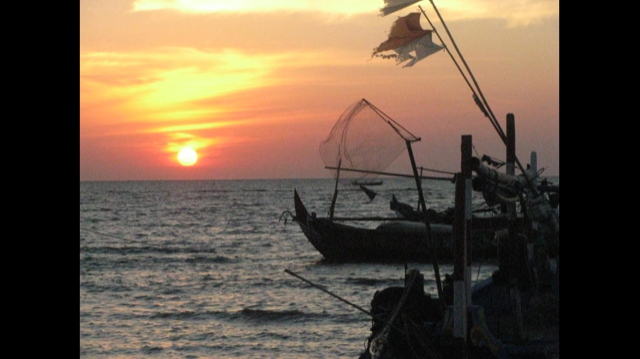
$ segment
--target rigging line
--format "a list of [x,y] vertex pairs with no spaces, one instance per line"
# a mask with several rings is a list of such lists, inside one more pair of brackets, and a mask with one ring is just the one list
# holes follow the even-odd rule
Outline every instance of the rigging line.
[[476,157],[480,158],[480,156],[474,144],[472,144],[472,148],[475,153],[476,153]]
[[127,241],[131,241],[133,240],[129,239],[118,237],[111,235],[95,231],[80,227],[80,229],[86,231],[101,235],[109,237],[116,239]]
[[416,136],[393,119],[385,113],[379,109],[367,100],[363,98],[363,101],[367,103],[376,113],[385,119],[386,119],[388,124],[404,139],[404,137],[395,126],[397,126],[412,136],[417,140],[415,140],[410,141],[413,142],[420,141],[421,139],[422,138]]
[[[422,167],[418,167],[422,170],[424,170],[432,172],[447,174],[455,175],[457,173],[453,172],[446,171],[440,170],[438,170],[426,168],[421,166]],[[422,179],[422,174],[420,176]]]
[[[465,81],[472,92],[474,100],[475,101],[478,99],[476,91],[469,81],[466,75],[459,65],[452,53],[449,50],[446,44],[433,24],[422,7],[419,4],[418,6],[429,23],[432,29],[436,34],[443,46],[446,51],[450,56],[453,62],[459,71]],[[489,115],[484,107],[481,102],[476,102],[476,103],[480,108],[487,118],[488,117],[495,130],[501,135],[502,130],[496,120]]]
[[439,33],[429,18],[426,14],[426,13],[420,5],[418,5],[418,6],[429,23],[432,29],[436,34],[442,45],[446,51],[450,56],[452,60],[458,69],[460,73],[472,92],[475,96],[475,91],[473,87],[469,81],[468,81],[467,77],[460,67],[458,63],[452,54],[449,50],[446,44],[443,40]]
[[[347,171],[373,174],[384,175],[399,177],[410,178],[414,178],[415,175],[406,174],[402,174],[387,172],[377,171],[363,170],[352,168],[342,168],[341,171]],[[452,181],[456,178],[454,174],[453,178],[439,177],[424,176],[420,176],[421,179],[440,180]],[[325,169],[333,170],[337,170],[337,167],[325,166]]]
[[478,269],[476,279],[474,285],[477,285],[479,279],[480,271],[482,263],[480,262],[478,265]]
[[[429,0],[433,7],[447,33],[459,56],[475,85],[486,108],[491,116],[489,118],[505,145],[507,144],[507,137],[501,127],[483,94],[474,76],[456,44],[450,32],[438,10],[433,0]],[[521,172],[525,174],[525,170],[520,161],[516,155],[515,161]],[[527,175],[525,178],[533,193],[537,192]],[[426,18],[426,14],[420,5],[418,5],[425,16]],[[438,37],[442,40],[438,34]]]
[[456,44],[450,32],[433,1],[434,0],[430,0],[433,7],[440,20],[457,52],[457,53],[464,65],[469,75],[473,81],[478,92],[485,106],[491,116],[488,117],[501,138],[505,144],[507,139],[506,135],[502,129],[486,100],[474,76]]

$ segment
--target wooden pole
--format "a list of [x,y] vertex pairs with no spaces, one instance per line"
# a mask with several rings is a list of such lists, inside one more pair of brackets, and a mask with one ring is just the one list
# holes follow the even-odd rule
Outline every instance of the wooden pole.
[[473,157],[472,150],[472,135],[462,135],[461,152],[461,172],[462,176],[465,180],[465,225],[466,261],[465,282],[466,304],[471,306],[471,278],[472,270],[471,266],[472,262],[472,230],[471,212],[472,204],[472,172],[471,161]]
[[463,174],[459,173],[456,177],[455,204],[455,213],[453,227],[454,253],[454,268],[452,277],[453,281],[453,334],[454,358],[460,359],[466,357],[467,321],[467,300],[465,280],[466,276],[466,217],[466,180]]
[[[515,124],[514,115],[510,113],[511,114],[507,114],[507,130],[506,153],[506,174],[511,176],[515,176],[516,143],[515,142]],[[510,218],[514,218],[516,215],[516,207],[515,203],[507,204],[507,213]]]
[[[349,168],[343,168],[340,170],[345,171],[363,173],[392,176],[397,177],[410,178],[414,178],[416,175],[394,173],[390,172],[375,171],[355,169]],[[454,177],[442,177],[424,176],[420,175],[419,178],[423,179],[436,180],[440,180],[445,181],[454,182]],[[454,173],[444,171],[440,171],[431,169],[428,170],[432,172],[436,172],[448,174],[452,174]],[[338,167],[326,166],[325,165],[325,169],[335,170]]]
[[332,201],[330,209],[329,217],[330,221],[333,221],[333,218],[335,205],[337,198],[339,179],[341,163],[341,159],[339,159],[339,161],[336,175],[336,179],[333,197],[332,196]]
[[[509,261],[508,283],[511,300],[514,306],[514,315],[516,323],[514,336],[518,339],[524,339],[524,333],[522,313],[520,292],[518,284],[518,279],[521,256],[521,238],[516,221],[517,216],[515,203],[509,203],[507,206],[507,215],[510,221],[507,248]],[[515,118],[513,114],[509,113],[506,118],[507,122],[507,136],[506,171],[508,175],[515,175],[516,147]]]
[[444,299],[440,275],[436,249],[437,245],[434,240],[431,244],[432,239],[430,222],[427,215],[426,205],[423,194],[420,177],[418,173],[415,160],[412,149],[411,143],[408,139],[406,143],[412,167],[419,197],[419,205],[421,206],[427,233],[427,243],[430,243],[432,247],[431,256],[434,268],[434,274],[436,281],[436,286],[440,301],[441,306],[444,308]]
[[289,274],[328,294],[341,301],[367,314],[373,318],[380,320],[385,323],[389,325],[403,334],[404,332],[385,319],[375,315],[359,306],[350,302],[346,300],[318,285],[317,285],[310,281],[295,273],[288,269],[283,270],[288,274]]
[[315,284],[299,275],[293,272],[288,269],[283,270],[288,274],[289,274],[307,283],[316,288],[321,290],[326,293],[334,297],[355,308],[373,317],[375,316],[370,312],[366,310],[361,307],[350,302],[332,293],[320,286]]
[[406,143],[407,148],[410,159],[416,185],[418,190],[419,202],[423,213],[426,213],[426,206],[422,190],[420,177],[418,174],[415,160],[412,149],[411,142],[407,140]]

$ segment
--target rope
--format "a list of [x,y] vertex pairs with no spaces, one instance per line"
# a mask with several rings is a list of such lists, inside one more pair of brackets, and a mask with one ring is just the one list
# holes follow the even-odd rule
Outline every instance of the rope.
[[291,220],[296,221],[296,217],[290,211],[286,210],[280,215],[279,220],[279,224],[284,218],[284,223],[286,226],[287,222],[287,215],[288,215],[293,219]]

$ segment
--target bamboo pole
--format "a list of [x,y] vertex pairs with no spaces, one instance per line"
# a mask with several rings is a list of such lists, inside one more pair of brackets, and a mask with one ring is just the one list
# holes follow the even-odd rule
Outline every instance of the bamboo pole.
[[453,336],[454,358],[459,359],[464,358],[466,354],[467,326],[467,300],[465,280],[466,276],[466,235],[465,231],[466,223],[466,180],[461,172],[456,178],[455,203],[455,214],[453,228],[454,250],[454,268],[452,276],[453,282]]
[[471,183],[472,175],[471,159],[473,158],[472,151],[472,135],[462,135],[461,152],[461,174],[465,181],[465,239],[466,247],[465,251],[466,259],[465,283],[466,305],[471,305],[471,297],[472,249],[473,244],[472,241],[473,236],[472,231],[471,211],[472,205],[471,201],[472,193]]
[[419,203],[422,208],[422,213],[424,217],[423,221],[425,222],[427,237],[427,243],[431,243],[432,247],[431,254],[431,259],[433,263],[437,290],[440,300],[441,306],[444,306],[443,297],[443,292],[439,268],[436,249],[438,246],[432,239],[431,227],[429,218],[427,216],[427,211],[421,184],[421,181],[418,174],[414,156],[410,140],[406,140],[406,144],[410,159],[419,196]]
[[333,217],[333,221],[410,221],[406,218],[400,217],[380,217],[374,216],[372,217]]
[[[519,268],[519,255],[521,252],[519,247],[521,239],[516,226],[515,222],[517,215],[514,202],[507,205],[507,214],[511,223],[508,230],[509,233],[507,246],[508,250],[509,266],[508,279],[509,293],[514,306],[514,315],[516,323],[514,336],[518,339],[523,339],[524,335],[523,320],[522,313],[520,292],[518,284]],[[506,170],[507,174],[514,175],[515,173],[514,163],[516,159],[516,144],[515,119],[512,113],[507,114],[507,146],[506,161],[507,159]]]
[[[497,119],[493,113],[476,80],[453,38],[447,26],[439,12],[433,0],[430,1],[433,7],[448,35],[450,40],[454,46],[457,53],[464,65],[475,86],[475,90],[470,84],[460,67],[446,46],[444,47],[450,55],[455,64],[472,91],[474,100],[491,123],[505,145],[507,145],[507,136],[502,129]],[[444,42],[434,27],[423,9],[419,6],[420,9],[431,25],[434,31],[444,46]],[[528,184],[534,194],[537,193],[537,190],[530,180],[525,175],[527,184]],[[525,173],[525,169],[517,157],[516,156],[515,162],[523,174]],[[482,103],[476,94],[476,90],[482,99]]]
[[[354,172],[374,174],[382,175],[386,175],[396,177],[410,178],[414,178],[414,175],[407,174],[403,174],[387,172],[376,171],[355,169],[349,168],[341,168],[342,171]],[[418,177],[422,179],[437,180],[443,180],[447,181],[454,182],[454,178],[440,177],[420,176]],[[428,171],[450,174],[454,173],[449,172],[433,170]],[[329,169],[334,170],[338,169],[337,167],[325,166],[325,169]]]
[[288,269],[283,270],[288,274],[289,274],[324,292],[345,303],[367,314],[373,318],[377,319],[383,322],[397,330],[404,335],[405,333],[400,329],[396,327],[391,323],[383,318],[379,317],[357,305],[343,298],[308,280]]
[[[418,192],[419,201],[422,211],[422,213],[426,215],[426,205],[423,193],[420,179],[418,174],[415,160],[412,149],[411,142],[407,140],[406,143],[407,148],[410,159],[411,164]],[[427,229],[429,233],[430,231],[429,226],[427,221]]]
[[[504,133],[483,94],[474,76],[460,51],[447,26],[434,3],[433,0],[430,0],[431,3],[443,26],[445,29],[457,53],[465,67],[475,86],[475,88],[482,99],[483,105],[487,108],[483,110],[484,114],[488,117],[501,138],[504,142],[506,140],[506,136]],[[479,106],[481,104],[478,99],[474,91],[474,99]]]
[[340,173],[341,161],[343,159],[339,159],[339,161],[336,175],[336,179],[333,197],[332,198],[332,202],[330,208],[329,217],[330,221],[333,221],[334,210],[338,192],[339,177]]
[[321,290],[326,293],[334,297],[355,308],[373,317],[375,317],[372,313],[355,304],[352,303],[325,289],[320,286],[315,284],[299,275],[295,273],[288,269],[283,270],[288,274],[289,274],[307,283],[316,288]]

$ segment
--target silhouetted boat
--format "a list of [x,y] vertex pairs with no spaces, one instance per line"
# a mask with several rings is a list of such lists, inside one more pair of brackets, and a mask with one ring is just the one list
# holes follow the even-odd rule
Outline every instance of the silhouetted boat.
[[[326,259],[334,261],[387,261],[432,263],[438,296],[434,297],[424,292],[424,277],[417,269],[405,270],[404,285],[388,287],[376,292],[371,302],[371,311],[362,310],[372,317],[371,331],[360,359],[458,358],[481,359],[558,359],[559,352],[559,188],[541,180],[533,152],[530,166],[525,170],[515,154],[515,127],[513,114],[507,114],[507,133],[503,131],[474,79],[475,89],[468,80],[476,104],[493,125],[506,146],[506,173],[500,173],[472,155],[471,135],[463,135],[461,170],[455,176],[455,210],[453,223],[435,223],[429,217],[410,143],[420,140],[365,100],[345,111],[327,139],[321,146],[321,153],[327,169],[336,170],[336,189],[328,218],[319,218],[307,210],[294,189],[295,220],[311,243]],[[381,175],[383,169],[368,167],[374,165],[387,166],[395,157],[377,157],[384,159],[354,160],[356,156],[374,153],[376,144],[386,154],[400,154],[400,144],[356,138],[357,130],[347,135],[345,130],[359,128],[363,134],[372,134],[375,123],[357,123],[358,117],[376,120],[375,114],[389,124],[406,143],[419,196],[419,211],[392,199],[391,207],[404,218],[333,218],[333,210],[341,169]],[[396,18],[387,40],[374,50],[373,56],[392,58],[408,67],[444,47],[431,43],[431,31],[420,27],[420,12]],[[498,269],[486,280],[472,285],[470,266],[480,256],[468,255],[479,248],[475,235],[484,231],[494,233]],[[486,206],[499,211],[489,216],[474,216],[471,211],[472,189],[481,192]],[[380,11],[386,15],[417,2],[413,0],[385,0],[386,6]],[[447,254],[453,257],[453,271],[442,283],[437,259],[447,259]],[[362,228],[337,222],[347,220],[384,220],[374,229]],[[516,165],[523,174],[515,176]],[[381,53],[389,50],[396,52],[389,55]],[[444,21],[431,1],[443,25]]]
[[[295,218],[305,236],[318,252],[329,262],[376,262],[385,263],[389,262],[402,263],[413,262],[424,263],[430,261],[435,250],[439,259],[448,260],[453,259],[452,234],[452,223],[430,223],[430,235],[427,237],[427,227],[425,223],[396,217],[371,217],[361,218],[335,219],[317,217],[314,213],[309,213],[296,190],[294,190]],[[473,254],[474,258],[494,258],[496,254],[496,245],[491,241],[492,236],[485,234],[491,231],[482,231],[478,228]],[[344,224],[350,221],[374,221],[383,222],[375,228],[367,228]],[[506,225],[506,221],[496,221],[492,223],[502,223]]]
[[373,186],[378,186],[383,184],[383,180],[353,180],[352,179],[351,184],[354,185]]

